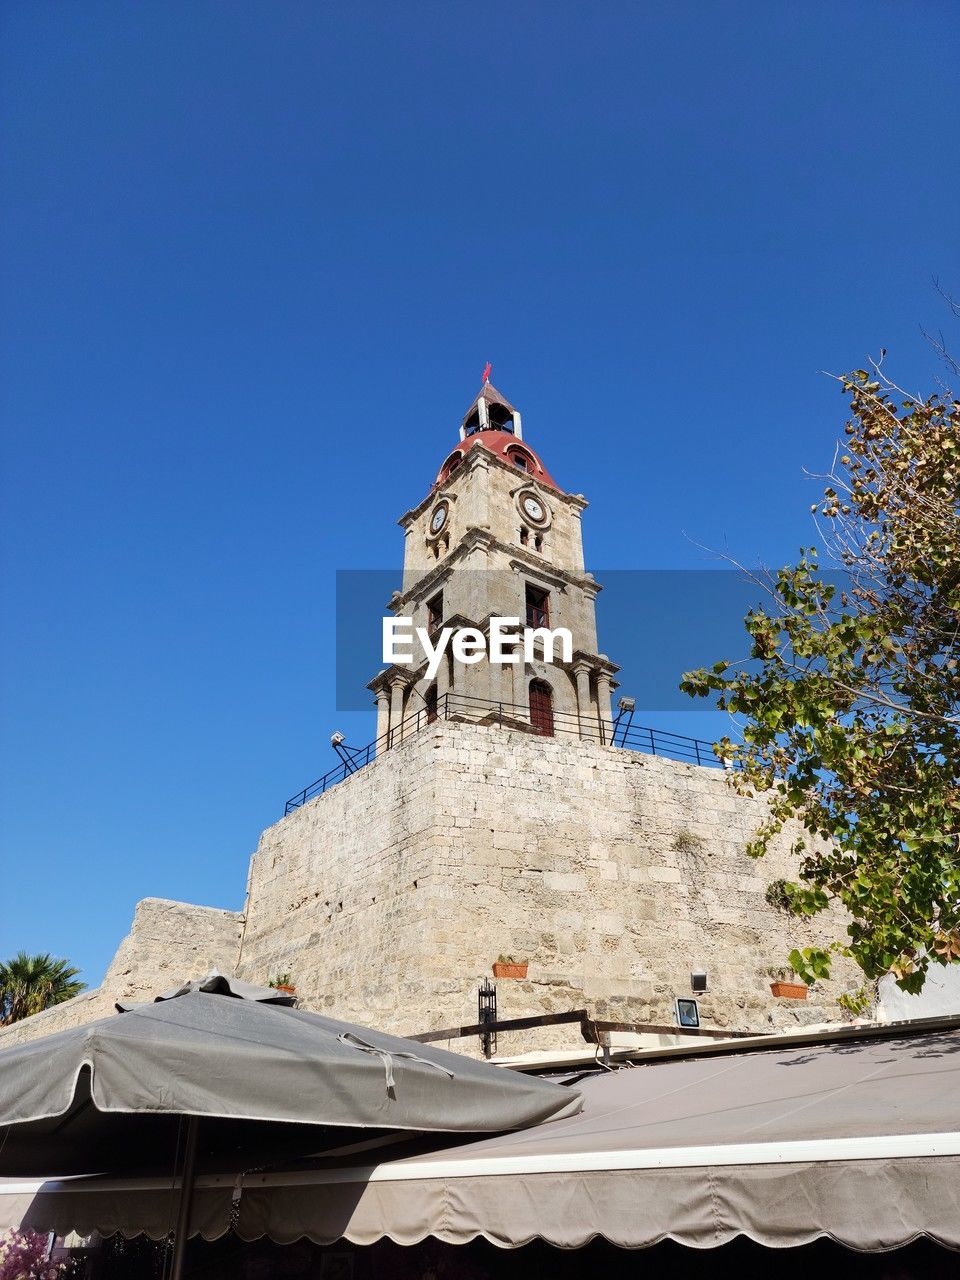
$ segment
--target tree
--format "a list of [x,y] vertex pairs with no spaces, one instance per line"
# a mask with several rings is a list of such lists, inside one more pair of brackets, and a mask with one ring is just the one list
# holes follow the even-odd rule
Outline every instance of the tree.
[[[871,981],[891,971],[902,989],[920,991],[930,965],[957,962],[960,952],[960,406],[947,392],[924,399],[902,392],[874,363],[837,380],[851,404],[844,451],[831,468],[822,500],[814,505],[826,550],[839,568],[839,584],[820,572],[816,548],[802,551],[798,562],[762,579],[769,600],[744,618],[750,641],[749,659],[686,673],[680,687],[697,698],[716,694],[719,707],[744,717],[742,743],[725,738],[714,750],[733,767],[732,784],[743,793],[766,792],[771,808],[748,850],[761,857],[789,819],[797,819],[804,831],[793,847],[800,860],[798,881],[781,886],[784,905],[796,915],[813,915],[838,901],[849,915],[848,936],[828,947],[791,952],[790,962],[807,983],[830,974],[831,951],[851,956]],[[860,1008],[870,995],[866,986],[844,1003]]]
[[76,1273],[75,1263],[71,1260],[54,1262],[50,1259],[49,1237],[45,1234],[29,1231],[23,1232],[13,1230],[0,1239],[0,1280],[65,1280]]
[[50,954],[29,955],[21,951],[11,960],[0,964],[0,1025],[8,1025],[76,996],[86,989],[86,984],[76,980],[79,970],[69,966],[66,960],[53,958]]

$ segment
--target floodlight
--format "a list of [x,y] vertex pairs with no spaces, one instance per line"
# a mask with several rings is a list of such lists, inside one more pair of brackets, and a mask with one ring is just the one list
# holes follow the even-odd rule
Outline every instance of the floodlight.
[[677,1025],[682,1028],[694,1029],[699,1028],[700,1024],[698,1004],[696,999],[688,998],[677,998],[675,1002],[675,1008]]

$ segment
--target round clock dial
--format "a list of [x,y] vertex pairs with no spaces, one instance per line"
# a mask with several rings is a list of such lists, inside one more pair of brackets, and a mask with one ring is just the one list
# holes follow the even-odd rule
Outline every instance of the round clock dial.
[[439,504],[434,511],[430,523],[430,527],[431,533],[435,535],[440,532],[446,523],[448,511],[446,504]]
[[530,520],[536,523],[540,523],[544,521],[546,517],[546,512],[542,503],[532,495],[528,494],[523,496],[521,504],[524,512]]

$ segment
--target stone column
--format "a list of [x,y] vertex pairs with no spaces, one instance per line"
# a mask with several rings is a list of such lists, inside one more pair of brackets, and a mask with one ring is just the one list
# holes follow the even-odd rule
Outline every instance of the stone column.
[[[504,667],[492,662],[487,658],[481,666],[487,667],[487,690],[484,696],[492,703],[500,704],[504,701],[503,682]],[[495,708],[491,707],[491,711]]]
[[522,644],[518,642],[513,651],[517,661],[508,668],[510,672],[509,685],[512,691],[513,706],[511,710],[511,715],[518,720],[529,722],[529,706],[528,683]]
[[600,720],[601,741],[608,742],[611,732],[612,718],[611,695],[611,681],[609,675],[602,671],[597,674],[597,692],[598,712]]
[[441,662],[437,672],[436,682],[437,696],[437,712],[439,718],[447,718],[453,708],[445,709],[444,697],[452,691],[449,678],[450,668],[446,654]]
[[390,714],[390,733],[389,746],[398,745],[401,739],[400,728],[403,716],[403,697],[405,682],[400,678],[395,677],[391,681]]
[[575,678],[578,710],[579,734],[581,739],[594,739],[598,736],[596,726],[592,722],[592,712],[589,693],[589,667],[584,663],[577,663],[573,669]]
[[377,714],[376,729],[376,749],[377,755],[388,747],[387,738],[390,714],[389,703],[389,695],[385,689],[379,688],[375,693]]

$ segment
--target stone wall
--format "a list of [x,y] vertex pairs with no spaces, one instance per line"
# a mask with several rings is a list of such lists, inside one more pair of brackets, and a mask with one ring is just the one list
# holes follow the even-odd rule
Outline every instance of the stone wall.
[[[822,984],[805,1003],[777,1000],[770,995],[767,967],[783,963],[789,949],[838,936],[840,920],[793,921],[766,903],[768,881],[791,874],[790,832],[761,864],[749,859],[744,848],[762,815],[762,804],[734,795],[722,772],[624,750],[469,723],[438,721],[264,832],[250,865],[244,914],[151,898],[143,900],[100,988],[0,1033],[2,1046],[106,1016],[118,999],[143,999],[214,968],[260,984],[289,971],[305,1007],[404,1035],[477,1022],[477,987],[501,952],[529,962],[528,980],[498,982],[498,1016],[507,1018],[584,1009],[606,1021],[673,1023],[673,997],[690,994],[690,970],[705,968],[710,990],[699,1002],[705,1026],[757,1031],[837,1018],[836,995],[857,978],[841,968],[837,982]],[[578,1028],[566,1026],[500,1036],[500,1053],[580,1044]],[[453,1049],[476,1054],[477,1040],[450,1040]]]
[[11,1027],[0,1029],[0,1048],[96,1020],[114,1012],[116,1001],[147,1000],[182,981],[206,975],[212,968],[231,974],[236,967],[242,918],[239,913],[149,897],[138,903],[130,931],[121,943],[100,986]]
[[232,974],[237,963],[243,916],[237,912],[157,898],[147,898],[138,903],[130,932],[121,944],[108,969],[103,985],[111,1002],[145,1000],[188,979],[204,976],[212,969]]
[[245,980],[262,984],[287,971],[310,1006],[375,1025],[394,1028],[404,1004],[421,1011],[425,986],[451,966],[433,954],[448,931],[437,932],[442,821],[437,800],[437,779],[444,770],[443,737],[428,731],[395,748],[339,785],[266,830],[251,863],[238,973]]
[[0,1028],[0,1049],[22,1043],[97,1020],[113,1011],[113,1006],[106,997],[103,986],[88,990],[68,1001],[7,1027]]
[[[498,983],[499,1016],[505,1018],[584,1007],[605,1020],[672,1023],[674,996],[690,994],[690,970],[701,966],[709,974],[709,992],[699,1000],[706,1024],[753,1031],[837,1018],[836,997],[844,983],[857,985],[850,970],[802,1003],[772,998],[767,967],[783,963],[790,948],[836,936],[837,920],[798,922],[777,912],[764,898],[768,881],[791,873],[790,832],[762,864],[748,858],[744,848],[762,815],[762,805],[733,794],[722,772],[586,742],[552,739],[486,726],[440,721],[265,832],[252,862],[239,976],[261,983],[279,971],[290,971],[306,1006],[404,1034],[476,1022],[476,987],[501,952],[529,961],[529,980]],[[501,1053],[572,1042],[578,1034],[569,1028],[500,1037]],[[451,1042],[471,1052],[476,1042]]]

